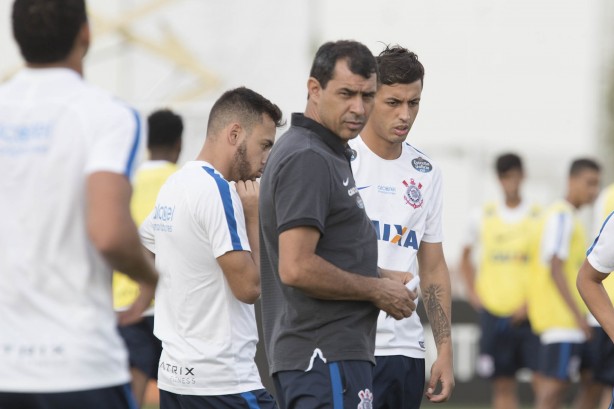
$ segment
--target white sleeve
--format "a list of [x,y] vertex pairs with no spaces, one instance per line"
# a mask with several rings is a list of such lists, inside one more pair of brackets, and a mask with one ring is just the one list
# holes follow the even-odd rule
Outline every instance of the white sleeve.
[[99,171],[107,171],[126,175],[131,180],[134,173],[143,143],[143,122],[140,115],[136,110],[125,107],[117,103],[110,103],[103,108],[108,111],[104,117],[91,124],[92,142],[84,173],[89,174]]
[[156,253],[155,248],[155,236],[153,228],[153,217],[155,210],[155,208],[143,222],[139,228],[139,232],[142,245],[150,251],[155,254]]
[[213,178],[209,185],[208,194],[201,194],[195,209],[198,215],[198,219],[207,235],[215,258],[217,258],[230,251],[251,251],[247,237],[244,214],[240,199],[235,189],[217,173],[212,173],[207,170]]
[[540,257],[543,263],[549,264],[553,257],[556,256],[561,260],[566,260],[568,256],[573,224],[573,217],[571,213],[567,212],[559,212],[551,214],[546,222],[543,236],[542,236]]
[[482,207],[473,210],[469,215],[466,226],[465,235],[463,241],[463,247],[474,247],[476,243],[479,243],[480,237],[480,233],[482,217],[484,210]]
[[593,268],[602,273],[608,274],[614,270],[614,220],[613,213],[611,213],[603,224],[599,234],[588,251],[587,259]]
[[435,168],[432,181],[434,186],[433,187],[432,206],[429,207],[429,212],[426,218],[425,225],[425,231],[421,241],[431,243],[441,243],[443,240],[442,213],[443,215],[443,199],[442,176],[439,167]]

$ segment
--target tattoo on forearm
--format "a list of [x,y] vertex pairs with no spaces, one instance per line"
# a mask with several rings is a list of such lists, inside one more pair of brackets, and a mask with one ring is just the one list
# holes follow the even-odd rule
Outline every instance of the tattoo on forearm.
[[428,286],[423,292],[423,296],[425,307],[432,330],[435,342],[439,346],[444,340],[449,339],[451,334],[450,323],[446,314],[441,304],[442,292],[442,287],[433,284]]

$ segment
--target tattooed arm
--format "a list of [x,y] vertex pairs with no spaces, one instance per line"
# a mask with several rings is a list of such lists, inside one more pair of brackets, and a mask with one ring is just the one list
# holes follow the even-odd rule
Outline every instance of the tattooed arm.
[[[444,402],[449,399],[455,384],[452,363],[453,356],[451,336],[451,286],[448,268],[445,260],[441,243],[431,243],[421,242],[418,254],[418,261],[420,269],[421,288],[424,305],[432,330],[437,349],[437,358],[432,367],[426,395],[431,402]],[[441,384],[441,390],[436,394],[437,384]]]

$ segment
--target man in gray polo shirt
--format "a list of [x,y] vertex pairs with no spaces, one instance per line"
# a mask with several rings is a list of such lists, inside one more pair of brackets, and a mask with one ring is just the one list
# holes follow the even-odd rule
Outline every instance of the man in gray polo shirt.
[[280,408],[371,407],[375,332],[378,309],[383,310],[396,319],[407,317],[413,313],[415,294],[404,286],[412,275],[377,268],[377,244],[375,230],[366,214],[349,165],[347,141],[357,136],[366,122],[373,106],[376,89],[377,69],[375,60],[368,48],[354,41],[341,41],[322,45],[316,55],[308,82],[308,100],[305,114],[293,114],[291,127],[273,148],[261,182],[260,205],[262,305],[265,344],[271,373],[275,382]]

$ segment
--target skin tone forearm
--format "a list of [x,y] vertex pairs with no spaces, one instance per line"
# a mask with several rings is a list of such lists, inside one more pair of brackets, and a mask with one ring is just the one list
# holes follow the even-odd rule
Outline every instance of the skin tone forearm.
[[464,280],[465,286],[467,292],[468,300],[474,309],[477,310],[481,309],[481,303],[477,294],[475,290],[475,268],[473,264],[471,259],[472,249],[469,245],[463,249],[460,267],[461,273]]
[[614,341],[614,307],[604,287],[602,281],[609,276],[594,269],[589,262],[585,260],[578,274],[577,283],[577,288],[590,311],[595,317],[609,337]]
[[395,318],[399,319],[410,316],[415,309],[415,294],[407,289],[401,281],[384,278],[367,277],[342,270],[315,254],[316,245],[321,235],[317,229],[309,227],[298,227],[282,232],[279,238],[279,266],[280,278],[284,284],[297,288],[309,295],[316,298],[334,300],[352,300],[369,301]]
[[554,283],[565,303],[573,314],[580,329],[584,332],[587,337],[591,337],[590,329],[584,317],[580,312],[578,307],[572,296],[571,292],[568,286],[567,281],[564,275],[563,266],[563,261],[554,255],[551,261],[551,276]]
[[[451,286],[449,272],[444,257],[441,243],[428,243],[422,242],[418,254],[418,260],[420,267],[421,287],[426,313],[432,328],[433,335],[436,345],[438,356],[431,369],[431,375],[427,390],[427,398],[432,402],[443,402],[449,399],[455,384],[454,379],[452,361],[453,355],[451,337]],[[436,384],[441,384],[441,391],[435,395]]]

